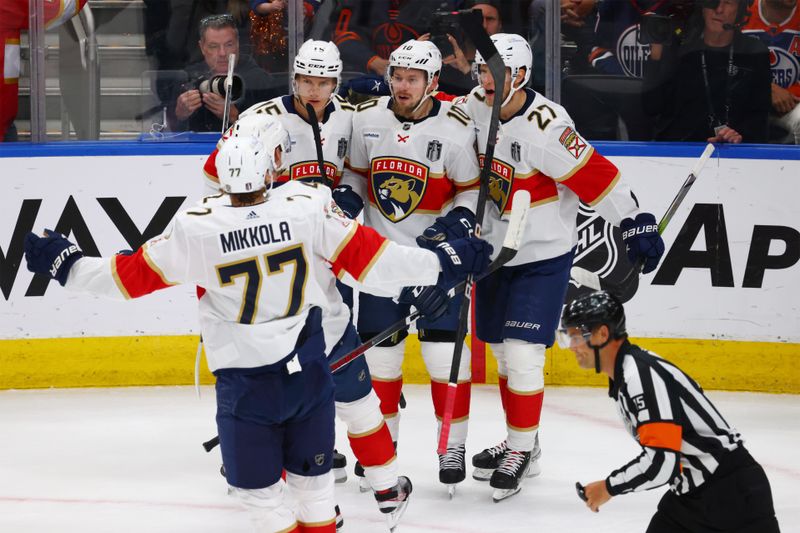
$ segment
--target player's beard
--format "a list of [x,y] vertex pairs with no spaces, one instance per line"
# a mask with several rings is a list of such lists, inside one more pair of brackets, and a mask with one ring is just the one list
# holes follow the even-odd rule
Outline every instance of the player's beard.
[[408,118],[412,118],[413,113],[420,104],[420,103],[426,96],[424,93],[419,99],[413,99],[401,100],[397,98],[394,98],[393,105],[393,111],[398,115]]

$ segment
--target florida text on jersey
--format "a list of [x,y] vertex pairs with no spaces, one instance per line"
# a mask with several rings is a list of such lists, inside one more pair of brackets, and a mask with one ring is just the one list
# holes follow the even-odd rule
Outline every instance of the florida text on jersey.
[[473,124],[461,110],[452,107],[451,103],[431,99],[433,106],[428,115],[420,120],[406,120],[393,113],[389,96],[364,102],[357,107],[353,120],[353,134],[351,150],[343,182],[351,185],[368,201],[365,211],[366,222],[383,234],[403,244],[414,244],[414,238],[434,222],[435,218],[457,206],[463,206],[475,211],[479,170],[473,148],[475,134]]
[[[317,181],[320,175],[315,142],[311,125],[297,113],[292,95],[285,95],[250,107],[240,115],[240,119],[251,114],[265,113],[279,118],[289,133],[291,140],[291,151],[286,154],[286,168],[276,181],[282,183],[292,180],[307,181]],[[337,95],[327,106],[320,127],[320,132],[325,170],[326,184],[334,188],[340,180],[349,146],[352,123],[351,113],[355,108]],[[220,188],[215,165],[217,151],[230,135],[233,125],[218,143],[217,149],[208,158],[204,166],[204,171],[209,192]]]
[[[500,123],[490,175],[489,198],[483,230],[485,238],[499,251],[505,234],[513,193],[523,188],[531,194],[531,210],[527,218],[523,245],[510,265],[529,263],[563,255],[576,245],[577,237],[575,223],[579,201],[583,201],[617,226],[622,219],[634,215],[639,210],[629,188],[621,181],[618,169],[598,152],[575,130],[574,123],[562,107],[530,89],[525,89],[526,102],[514,116]],[[463,109],[475,122],[481,162],[485,152],[491,109],[486,103],[483,90],[479,86],[468,95],[456,101],[456,106]]]

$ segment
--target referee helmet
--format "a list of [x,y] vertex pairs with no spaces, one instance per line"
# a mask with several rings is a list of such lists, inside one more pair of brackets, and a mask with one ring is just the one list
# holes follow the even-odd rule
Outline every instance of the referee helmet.
[[627,336],[624,309],[619,299],[606,291],[597,291],[580,296],[565,306],[562,315],[562,328],[577,327],[588,334],[597,326],[604,325],[608,326],[610,339],[618,339]]

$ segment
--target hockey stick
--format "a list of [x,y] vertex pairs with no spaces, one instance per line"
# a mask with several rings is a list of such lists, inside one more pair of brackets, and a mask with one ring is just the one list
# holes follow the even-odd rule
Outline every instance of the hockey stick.
[[[489,187],[489,176],[494,155],[505,79],[505,65],[496,48],[484,28],[482,15],[479,10],[458,12],[458,19],[484,59],[493,78],[495,93],[491,113],[483,164],[480,174],[480,183],[475,218],[475,234],[479,236],[484,215]],[[437,450],[438,455],[446,453],[456,396],[458,378],[472,297],[473,276],[469,276],[466,281],[463,298],[460,309],[458,322],[442,421]]]
[[320,177],[322,184],[327,184],[328,182],[325,171],[324,158],[322,148],[321,136],[319,123],[317,117],[316,112],[311,104],[306,104],[305,108],[309,116],[308,121],[312,128],[314,138]]
[[[495,259],[489,266],[486,272],[476,278],[480,279],[487,276],[511,260],[516,254],[520,245],[530,202],[530,196],[527,191],[521,190],[515,193],[512,202],[512,212],[502,248]],[[353,350],[330,364],[331,371],[335,372],[359,357],[371,348],[400,331],[406,328],[420,318],[420,313],[416,310],[410,314],[394,323]],[[460,282],[447,291],[448,298],[452,298],[464,290],[467,285],[467,280]]]
[[225,90],[225,95],[221,135],[224,135],[228,128],[228,124],[230,116],[230,108],[232,95],[233,75],[234,66],[236,57],[234,53],[228,56],[228,69],[224,84]]
[[[638,279],[644,265],[644,259],[639,259],[620,282],[613,282],[601,277],[597,274],[581,267],[574,266],[571,270],[571,277],[580,284],[595,290],[603,290],[615,295],[623,294],[634,279]],[[699,175],[714,150],[714,146],[709,143],[706,147],[658,224],[658,233],[662,234]]]

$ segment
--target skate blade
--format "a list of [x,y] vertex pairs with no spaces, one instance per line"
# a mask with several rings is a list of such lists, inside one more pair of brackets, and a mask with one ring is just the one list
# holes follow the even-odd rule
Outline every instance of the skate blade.
[[474,480],[485,482],[490,480],[493,473],[494,469],[473,468],[472,476]]
[[394,532],[398,530],[398,526],[401,519],[405,511],[408,504],[408,500],[406,499],[398,505],[396,509],[391,513],[387,514],[387,524],[390,532]]
[[341,483],[345,483],[348,479],[346,470],[343,468],[334,468],[333,470],[335,481],[335,483],[339,484]]
[[448,495],[449,501],[453,499],[455,495],[457,486],[456,484],[449,484],[447,485],[446,485],[448,489]]
[[368,482],[366,478],[359,478],[359,490],[361,493],[370,492],[372,491],[371,487]]
[[518,493],[521,489],[521,485],[519,485],[513,489],[494,489],[492,498],[494,503],[498,503]]

